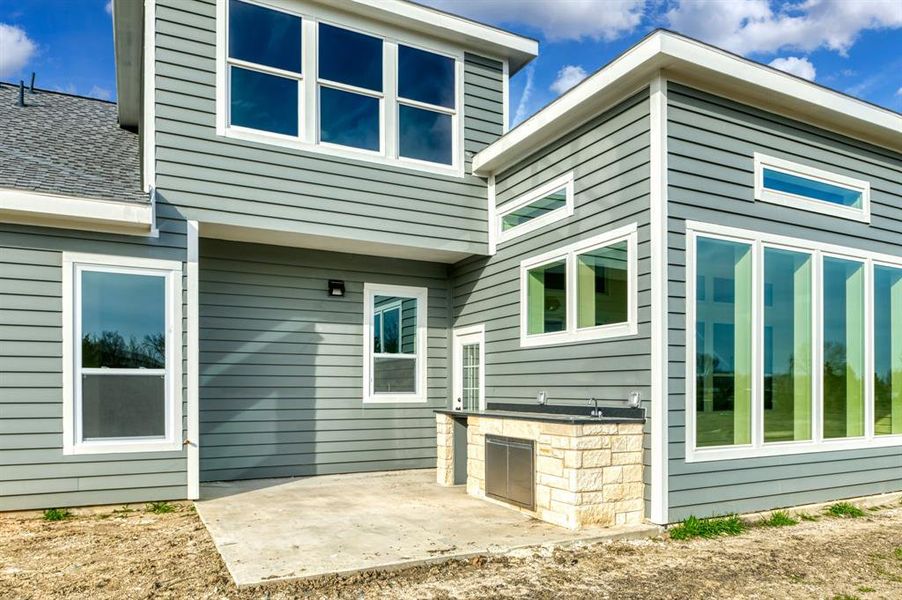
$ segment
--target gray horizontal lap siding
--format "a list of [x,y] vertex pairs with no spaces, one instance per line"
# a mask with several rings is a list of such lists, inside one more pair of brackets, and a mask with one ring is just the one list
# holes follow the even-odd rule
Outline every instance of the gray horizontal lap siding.
[[[622,406],[630,391],[639,390],[646,401],[650,391],[649,102],[647,89],[612,109],[496,177],[496,202],[501,205],[572,169],[575,179],[575,215],[501,244],[493,257],[475,257],[456,264],[453,271],[454,307],[454,328],[483,323],[486,329],[485,368],[486,401],[490,402],[534,403],[538,391],[545,390],[551,404],[585,405],[590,396],[610,405]],[[638,224],[638,335],[616,339],[533,348],[520,348],[520,294],[519,265],[523,259],[632,223]]]
[[62,255],[63,251],[132,256],[185,261],[185,224],[166,206],[159,206],[159,238],[151,238],[0,224],[0,511],[84,505],[129,503],[186,497],[186,460],[184,452],[173,452],[64,456],[62,452]]
[[[439,175],[422,171],[216,136],[215,124],[215,2],[158,1],[156,20],[156,165],[158,194],[182,208],[186,218],[219,224],[252,227],[474,253],[486,252],[486,189],[484,181],[468,174],[462,178]],[[469,173],[471,156],[502,135],[502,63],[467,54],[464,67],[464,144],[466,169]]]
[[[902,156],[699,91],[670,83],[668,100],[669,294],[670,363],[669,368],[669,501],[671,522],[691,515],[753,511],[902,489],[902,452],[899,447],[791,455],[775,457],[695,463],[685,463],[685,252],[685,219],[689,219],[812,240],[902,256]],[[872,220],[870,225],[754,201],[753,158],[755,151],[871,182]]]
[[[434,409],[448,406],[447,383],[449,297],[446,265],[202,239],[200,265],[200,463],[202,480],[223,480],[434,467],[435,453]],[[409,404],[362,404],[363,282],[428,287],[428,403]],[[339,299],[327,295],[328,279],[344,280],[347,294]]]

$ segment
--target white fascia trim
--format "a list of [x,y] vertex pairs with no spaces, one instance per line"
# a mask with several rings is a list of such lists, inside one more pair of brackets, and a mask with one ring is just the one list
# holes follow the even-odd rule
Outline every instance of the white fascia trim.
[[[495,231],[495,237],[496,245],[537,230],[548,225],[567,218],[574,214],[574,173],[571,171],[555,178],[517,198],[495,208],[495,218],[492,226]],[[505,231],[502,226],[503,217],[556,191],[565,188],[565,205],[530,221]]]
[[185,442],[187,457],[187,498],[191,500],[199,498],[199,292],[199,223],[192,220],[186,222],[187,230],[186,294],[187,312],[186,326],[187,330],[187,355],[186,359],[187,377],[187,438]]
[[9,189],[0,189],[0,221],[5,221],[45,226],[84,229],[88,226],[92,229],[101,229],[105,231],[138,235],[148,235],[152,233],[154,220],[152,204],[115,201],[54,195],[28,191]]
[[[871,219],[870,204],[870,186],[869,182],[798,163],[755,152],[754,157],[754,196],[756,200],[847,219],[870,223]],[[862,200],[860,208],[844,206],[791,193],[769,189],[764,186],[764,168],[766,168],[861,193]]]
[[[138,257],[70,252],[63,252],[62,259],[62,410],[62,454],[67,455],[83,455],[158,452],[176,452],[182,448],[182,290],[182,262]],[[80,300],[77,296],[76,268],[87,266],[113,269],[154,271],[166,278],[167,404],[166,440],[112,440],[81,442],[77,439],[76,406],[76,394],[79,387],[75,379],[78,372],[76,361],[80,355],[75,326]]]
[[[428,328],[427,330],[428,288],[372,283],[364,282],[363,346],[363,367],[362,398],[363,404],[397,404],[424,403],[428,402],[427,360]],[[396,394],[372,393],[372,354],[373,302],[376,295],[393,296],[417,299],[417,329],[416,376],[417,380],[416,393]]]
[[491,57],[503,57],[509,59],[514,73],[538,55],[538,41],[412,2],[396,0],[319,0],[355,12],[365,12],[369,17],[378,14],[384,15],[383,19],[428,35],[440,37],[464,45],[469,49],[486,53]]
[[142,170],[143,190],[148,193],[155,184],[155,22],[156,4],[155,0],[147,0],[144,4],[144,12],[143,57],[144,61],[143,70],[143,119],[141,137],[143,144],[143,166]]
[[[519,301],[520,347],[525,348],[603,340],[638,335],[638,324],[637,223],[633,223],[520,261],[520,294]],[[579,254],[622,241],[627,241],[628,299],[628,318],[626,322],[586,328],[577,328],[577,293],[576,258]],[[567,325],[565,331],[531,335],[527,333],[528,307],[527,273],[533,268],[557,261],[566,261],[566,313]]]
[[740,89],[756,90],[758,96],[790,98],[795,105],[795,113],[817,113],[818,123],[829,121],[838,127],[862,132],[859,137],[867,141],[876,134],[875,144],[897,148],[902,146],[902,115],[867,103],[697,41],[667,31],[657,31],[625,52],[608,65],[588,78],[473,157],[473,170],[475,174],[484,176],[491,172],[499,172],[537,147],[561,136],[573,128],[572,117],[580,113],[595,114],[608,105],[602,100],[616,95],[629,79],[632,86],[640,79],[650,80],[661,67],[683,74],[715,75],[714,87],[721,86],[723,90],[713,89],[731,97]]
[[669,523],[668,480],[668,419],[669,405],[668,382],[669,361],[668,352],[669,337],[668,308],[668,255],[667,142],[667,81],[659,74],[651,83],[650,92],[650,187],[651,349],[650,365],[651,375],[651,396],[650,401],[651,423],[651,521],[662,525]]

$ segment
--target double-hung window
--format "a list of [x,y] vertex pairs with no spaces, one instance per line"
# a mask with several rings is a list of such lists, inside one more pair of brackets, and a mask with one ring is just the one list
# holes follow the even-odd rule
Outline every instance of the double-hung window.
[[427,397],[426,382],[426,328],[427,290],[423,288],[369,284],[364,285],[364,402],[425,402]]
[[180,334],[181,265],[177,262],[66,253],[64,257],[64,448],[66,453],[88,453],[172,450],[180,449],[181,417]]
[[221,135],[379,162],[387,162],[454,175],[462,175],[461,124],[462,53],[436,41],[437,48],[423,48],[417,35],[389,25],[361,23],[320,3],[307,2],[263,4],[252,0],[219,0],[222,28],[218,89],[217,130]]
[[761,154],[755,153],[754,158],[755,196],[757,200],[858,221],[870,222],[870,186],[868,182],[805,165]]
[[229,94],[228,121],[230,127],[261,131],[276,135],[294,137],[299,136],[302,119],[302,21],[300,17],[289,13],[238,0],[229,0],[228,41],[227,61]]
[[520,268],[521,290],[521,346],[526,347],[575,342],[631,335],[637,333],[636,302],[636,225],[631,225],[522,261]]
[[500,243],[528,233],[568,217],[574,213],[574,174],[569,172],[550,181],[516,199],[504,203],[497,208],[494,221],[491,225],[495,230],[496,239]]
[[902,260],[857,250],[700,223],[688,223],[687,329],[694,335],[687,335],[687,459],[706,460],[866,447],[877,444],[902,443]]

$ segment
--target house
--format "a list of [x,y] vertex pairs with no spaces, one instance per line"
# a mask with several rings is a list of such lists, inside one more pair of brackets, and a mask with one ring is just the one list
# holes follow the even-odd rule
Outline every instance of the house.
[[[462,420],[442,411],[461,407],[473,451],[488,460],[490,416],[521,420],[564,411],[584,435],[621,436],[625,470],[614,471],[625,518],[667,523],[689,516],[751,511],[902,490],[902,115],[670,32],[655,31],[604,68],[508,132],[508,79],[537,55],[536,41],[401,0],[149,0],[141,3],[114,1],[118,104],[45,92],[0,86],[0,442],[0,510],[198,498],[200,482],[436,467],[438,422],[441,460]],[[605,470],[604,464],[569,466],[551,450],[536,459],[536,468]],[[491,451],[517,453],[516,443]],[[472,491],[492,496],[484,482]]]

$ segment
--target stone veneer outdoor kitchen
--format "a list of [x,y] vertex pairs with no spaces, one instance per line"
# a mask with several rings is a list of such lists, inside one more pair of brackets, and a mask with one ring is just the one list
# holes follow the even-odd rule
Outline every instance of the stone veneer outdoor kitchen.
[[[635,525],[642,523],[644,514],[643,485],[643,419],[627,419],[623,422],[610,419],[563,419],[559,415],[529,416],[512,413],[455,413],[451,411],[436,412],[437,435],[437,480],[440,485],[449,486],[454,484],[454,419],[466,422],[467,450],[466,487],[468,494],[504,505],[544,521],[571,529],[589,526]],[[485,470],[485,435],[495,435],[535,442],[534,510],[486,497]]]

